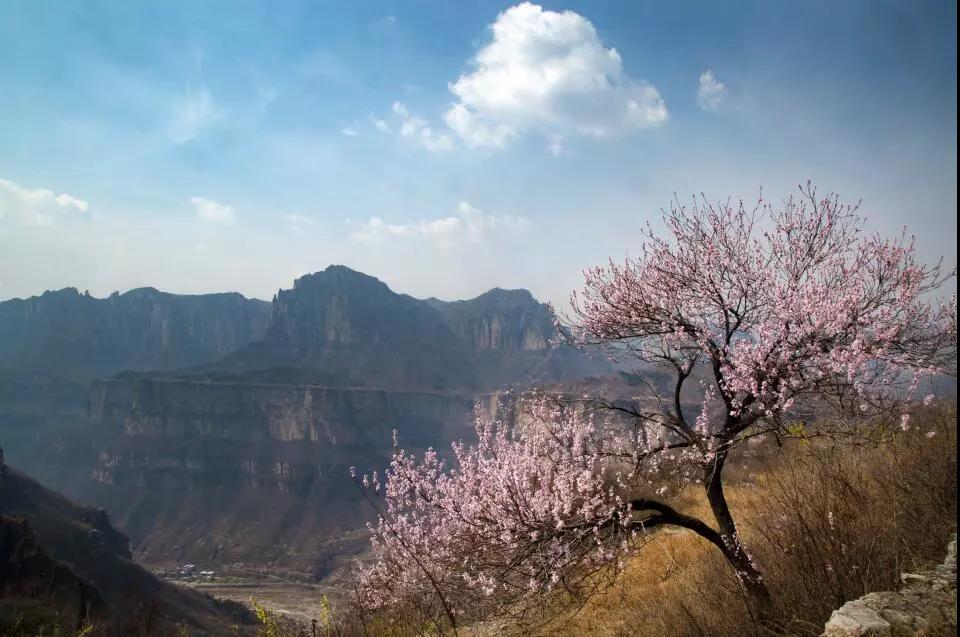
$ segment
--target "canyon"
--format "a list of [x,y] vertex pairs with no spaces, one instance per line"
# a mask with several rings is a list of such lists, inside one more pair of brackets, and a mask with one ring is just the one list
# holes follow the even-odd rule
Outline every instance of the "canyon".
[[0,332],[9,338],[0,357],[8,372],[0,394],[0,442],[40,480],[78,500],[103,507],[131,539],[137,559],[161,568],[188,561],[208,568],[281,572],[303,581],[337,577],[366,545],[365,523],[376,516],[351,480],[349,469],[382,471],[389,463],[394,432],[405,450],[446,449],[451,441],[471,437],[474,408],[512,418],[517,404],[512,395],[543,384],[574,383],[612,371],[607,363],[558,343],[552,312],[525,290],[493,290],[467,301],[421,300],[391,291],[383,282],[340,265],[297,279],[291,289],[278,291],[270,305],[230,294],[181,297],[143,289],[98,300],[70,289],[0,304]]

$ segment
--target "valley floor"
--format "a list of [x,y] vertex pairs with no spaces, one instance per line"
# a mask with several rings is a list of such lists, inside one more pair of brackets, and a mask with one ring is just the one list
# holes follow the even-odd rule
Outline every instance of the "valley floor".
[[192,588],[205,592],[219,599],[234,601],[251,606],[255,603],[269,612],[303,623],[307,623],[322,616],[324,612],[323,606],[324,592],[318,587],[292,582],[278,581],[250,580],[248,581],[212,581],[187,584]]
[[194,570],[188,574],[183,574],[183,565],[155,564],[147,567],[157,575],[173,583],[191,588],[210,595],[218,599],[237,602],[252,608],[257,606],[271,613],[291,620],[299,624],[306,624],[324,615],[324,600],[337,595],[339,589],[332,583],[317,584],[309,582],[304,575],[280,569],[272,571],[266,569],[250,570],[230,568],[215,572]]

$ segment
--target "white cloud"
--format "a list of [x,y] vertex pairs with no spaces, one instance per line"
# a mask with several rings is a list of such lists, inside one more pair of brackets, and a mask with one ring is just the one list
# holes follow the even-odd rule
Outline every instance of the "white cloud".
[[0,220],[11,218],[31,226],[51,226],[61,219],[84,214],[89,211],[89,203],[66,193],[57,194],[47,189],[27,189],[11,181],[0,178]]
[[201,197],[192,197],[189,201],[193,207],[198,218],[210,222],[229,224],[233,224],[236,219],[235,212],[232,206],[219,203],[213,200]]
[[707,70],[700,75],[697,96],[700,107],[706,110],[717,110],[721,105],[725,98],[727,90],[725,85],[716,78],[711,70]]
[[306,234],[311,230],[317,227],[317,222],[312,218],[296,214],[284,214],[282,217],[285,223],[290,230],[301,235]]
[[564,139],[562,135],[556,135],[552,136],[548,145],[548,150],[555,158],[567,152],[566,148],[564,144]]
[[468,146],[476,148],[502,148],[518,134],[514,129],[504,124],[491,124],[483,122],[470,110],[462,104],[454,104],[444,115],[444,119],[447,125],[460,136]]
[[341,129],[340,132],[343,135],[349,137],[355,137],[359,135],[359,132],[354,128],[350,126],[346,126]]
[[445,114],[445,122],[472,147],[501,148],[513,138],[534,129],[557,134],[571,132],[599,137],[613,136],[635,129],[661,125],[668,117],[667,107],[655,86],[626,76],[618,51],[604,46],[590,20],[572,11],[554,12],[525,1],[502,12],[491,26],[492,40],[471,59],[472,69],[448,86],[457,99]]
[[207,128],[220,119],[222,113],[215,103],[212,94],[205,85],[195,90],[192,86],[188,86],[186,92],[174,103],[173,114],[169,127],[169,132],[172,140],[178,144],[186,143],[196,138]]
[[397,122],[395,129],[383,120],[374,119],[375,126],[380,131],[387,134],[395,132],[402,137],[411,140],[423,148],[431,152],[446,152],[452,150],[454,146],[452,138],[448,135],[443,133],[438,133],[423,119],[411,113],[404,104],[398,101],[393,103],[391,111]]
[[492,215],[482,212],[465,201],[458,204],[457,215],[402,224],[391,224],[378,217],[371,217],[368,221],[358,224],[351,223],[354,229],[350,237],[356,241],[368,243],[384,243],[392,239],[405,239],[424,240],[443,246],[450,246],[460,242],[481,243],[489,236],[496,234],[508,234],[526,230],[530,225],[529,219],[507,215]]

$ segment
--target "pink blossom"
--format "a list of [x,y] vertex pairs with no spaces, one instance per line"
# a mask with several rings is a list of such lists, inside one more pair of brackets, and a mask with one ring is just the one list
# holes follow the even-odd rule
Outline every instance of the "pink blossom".
[[[889,240],[865,234],[856,206],[841,205],[837,196],[818,197],[811,185],[776,208],[762,202],[750,211],[741,203],[673,205],[664,213],[665,237],[648,227],[635,259],[586,269],[584,290],[570,298],[576,321],[561,331],[567,341],[584,348],[606,347],[611,358],[662,367],[672,378],[665,396],[655,393],[635,410],[632,428],[598,427],[585,410],[548,400],[533,401],[530,424],[519,431],[477,415],[475,445],[454,444],[449,462],[430,448],[419,460],[397,448],[387,475],[379,524],[371,527],[374,562],[359,569],[362,602],[373,609],[413,601],[445,614],[453,626],[462,615],[517,611],[560,590],[565,596],[594,589],[620,567],[634,543],[655,526],[669,523],[698,533],[720,549],[761,616],[771,603],[760,569],[743,544],[722,492],[722,470],[731,449],[762,436],[796,437],[797,426],[806,435],[857,436],[860,423],[901,414],[901,427],[909,429],[910,416],[897,406],[909,403],[923,377],[949,371],[956,343],[956,302],[931,302],[931,293],[954,274],[921,264],[906,233]],[[667,496],[666,485],[703,485],[715,519],[710,523],[674,511],[664,500],[630,499],[638,491]],[[855,415],[849,418],[819,418],[828,407]],[[362,480],[377,494],[380,480]]]

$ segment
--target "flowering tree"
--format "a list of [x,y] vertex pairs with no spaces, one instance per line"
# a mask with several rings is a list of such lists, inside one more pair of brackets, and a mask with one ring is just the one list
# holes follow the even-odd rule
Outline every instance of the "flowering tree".
[[[751,437],[856,436],[863,424],[894,412],[902,428],[910,427],[907,407],[924,375],[952,372],[956,340],[956,305],[932,302],[929,295],[954,273],[918,263],[911,240],[904,236],[891,240],[865,235],[856,207],[841,204],[835,195],[819,198],[810,184],[780,206],[711,205],[696,199],[690,207],[675,204],[663,215],[668,234],[661,238],[648,227],[637,259],[587,270],[584,291],[571,299],[575,320],[565,333],[577,346],[605,346],[613,358],[630,358],[667,369],[672,378],[669,396],[655,395],[647,407],[617,407],[632,418],[633,429],[598,427],[585,411],[544,400],[533,404],[533,425],[519,430],[477,416],[477,445],[456,444],[449,465],[432,450],[420,461],[398,450],[386,481],[385,508],[372,534],[377,561],[361,573],[361,594],[367,606],[378,607],[413,599],[426,600],[454,627],[464,614],[516,612],[552,593],[583,595],[596,589],[649,530],[666,524],[688,529],[717,546],[737,576],[755,614],[763,620],[772,603],[760,570],[741,540],[723,489],[723,468],[731,451]],[[659,498],[631,495],[654,492],[666,474],[703,488],[714,519],[705,521],[679,512]],[[857,418],[819,417],[827,407],[858,414]]]

